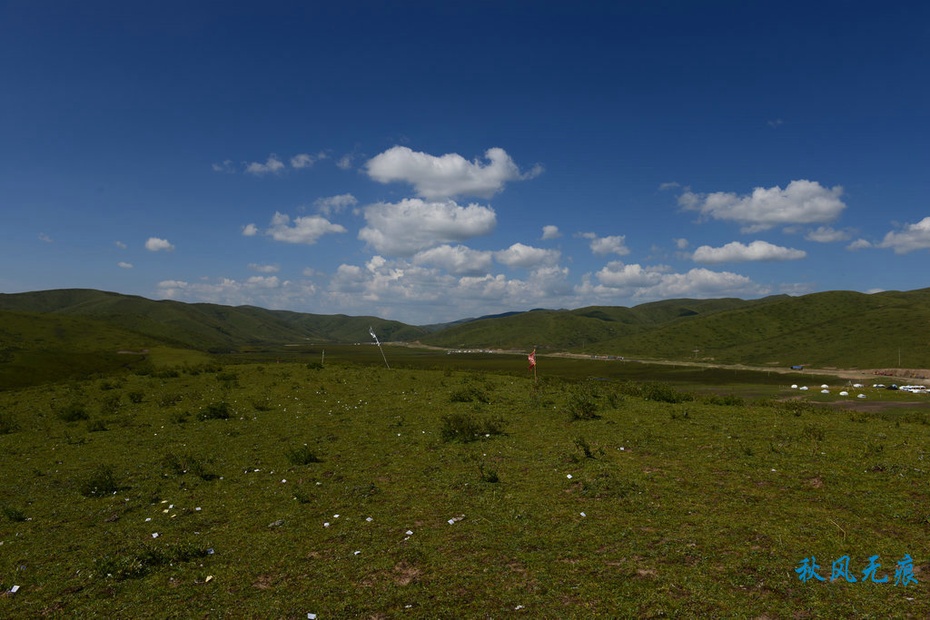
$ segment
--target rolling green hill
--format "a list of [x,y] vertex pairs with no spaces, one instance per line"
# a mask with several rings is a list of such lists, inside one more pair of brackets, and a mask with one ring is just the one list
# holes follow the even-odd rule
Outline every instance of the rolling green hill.
[[801,365],[824,368],[930,368],[930,289],[869,294],[837,290],[797,297],[775,296],[756,300],[724,299],[702,300],[679,299],[648,303],[631,308],[600,306],[568,310],[535,310],[422,327],[371,317],[308,314],[243,306],[238,307],[149,300],[141,297],[91,290],[72,289],[1,295],[0,380],[29,377],[30,369],[43,368],[52,373],[85,372],[98,362],[102,371],[127,365],[127,356],[116,351],[143,349],[179,352],[223,353],[300,343],[345,343],[370,341],[367,328],[373,327],[382,341],[414,342],[448,348],[539,349],[540,353],[564,351],[645,359],[684,360],[764,366]]
[[249,306],[232,307],[213,304],[191,304],[174,301],[154,301],[141,297],[84,289],[65,289],[15,294],[0,294],[0,310],[82,317],[105,321],[126,330],[138,333],[175,346],[215,352],[235,350],[247,345],[280,344],[311,341],[320,342],[351,342],[369,339],[368,329],[371,325],[383,340],[412,340],[425,333],[422,329],[374,317],[329,316],[270,310]]
[[702,316],[670,320],[649,330],[600,342],[593,348],[601,353],[671,359],[693,359],[718,362],[760,365],[788,365],[801,364],[822,367],[860,368],[893,367],[899,365],[911,368],[930,368],[930,288],[916,291],[867,294],[844,291],[825,292],[798,297],[771,298],[752,304]]
[[111,373],[120,369],[136,367],[145,362],[145,356],[128,352],[142,350],[153,343],[140,335],[125,331],[108,323],[85,318],[0,311],[0,389],[9,389],[54,380],[83,378],[90,375]]
[[539,310],[457,324],[424,337],[422,341],[431,345],[448,347],[517,348],[538,347],[540,351],[559,351],[570,350],[591,352],[601,350],[597,343],[611,342],[649,332],[669,322],[691,320],[734,309],[754,306],[765,302],[734,299],[710,300],[669,300],[644,304],[633,308],[599,306],[570,310]]

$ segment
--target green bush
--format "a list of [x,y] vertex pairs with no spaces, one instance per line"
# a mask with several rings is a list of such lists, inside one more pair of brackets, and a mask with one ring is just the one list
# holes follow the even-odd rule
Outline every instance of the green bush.
[[307,444],[298,447],[287,450],[285,454],[289,462],[294,465],[306,465],[321,462],[319,458],[311,449]]
[[2,512],[7,519],[14,522],[23,522],[27,520],[25,514],[20,510],[11,506],[5,505],[2,508]]
[[456,412],[443,416],[441,420],[440,437],[444,442],[458,441],[466,443],[497,435],[502,435],[504,431],[504,422],[502,418],[480,417],[471,414]]
[[162,547],[149,544],[141,545],[134,551],[117,555],[105,555],[94,560],[94,568],[92,572],[95,577],[102,579],[114,579],[119,581],[129,579],[143,577],[152,571],[158,568],[205,557],[210,553],[209,549],[189,544],[179,544]]
[[589,420],[596,419],[600,417],[597,412],[600,406],[597,401],[598,397],[596,388],[588,384],[581,384],[574,387],[571,392],[566,407],[570,415],[572,420]]
[[202,421],[213,419],[220,419],[225,420],[229,419],[230,415],[229,405],[225,401],[218,403],[212,403],[206,407],[207,408],[198,414],[198,419]]
[[479,402],[487,404],[490,403],[490,398],[486,391],[479,387],[471,385],[454,391],[450,396],[450,402]]
[[86,409],[81,403],[73,402],[58,411],[58,417],[66,422],[72,422],[83,421],[89,419],[89,415]]
[[112,468],[108,466],[98,465],[89,476],[79,482],[78,488],[81,494],[86,497],[101,497],[113,494],[119,490],[119,486],[115,478]]
[[87,424],[87,428],[89,432],[100,432],[108,430],[104,421],[99,419],[89,420]]
[[20,428],[15,418],[12,414],[4,412],[0,412],[0,435],[12,433]]
[[168,453],[162,460],[162,465],[174,475],[179,476],[190,474],[194,475],[203,480],[208,481],[217,479],[218,475],[210,471],[207,466],[207,461],[191,454],[186,454],[179,456],[173,453]]

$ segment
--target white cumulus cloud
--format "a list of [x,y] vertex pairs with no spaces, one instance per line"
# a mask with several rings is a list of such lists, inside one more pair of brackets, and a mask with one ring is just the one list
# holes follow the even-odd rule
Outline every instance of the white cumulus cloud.
[[489,148],[485,154],[486,163],[478,160],[469,161],[460,155],[453,153],[437,156],[414,151],[407,147],[395,146],[369,160],[364,166],[370,178],[382,183],[403,182],[411,184],[419,196],[429,199],[441,199],[467,195],[488,198],[502,190],[506,182],[531,178],[542,171],[538,166],[523,174],[503,148]]
[[145,244],[145,248],[149,251],[155,252],[162,251],[173,251],[175,248],[168,240],[154,237],[150,237]]
[[850,230],[838,230],[828,226],[821,226],[816,229],[810,231],[804,236],[807,240],[820,243],[830,243],[844,241],[848,240],[851,236]]
[[247,267],[251,270],[260,273],[276,273],[280,271],[280,267],[278,265],[272,264],[263,265],[263,264],[250,263]]
[[324,235],[331,233],[346,233],[346,229],[341,225],[335,224],[320,216],[307,216],[294,218],[293,223],[288,215],[276,212],[272,219],[269,228],[264,232],[275,240],[288,243],[313,245]]
[[431,202],[413,198],[396,203],[378,203],[365,207],[363,211],[367,225],[360,230],[358,237],[377,251],[388,255],[411,256],[417,252],[443,243],[458,242],[491,232],[496,224],[496,214],[492,208],[473,204],[463,207],[451,200]]
[[133,268],[133,264],[127,262],[121,261],[116,264],[121,268],[124,269],[131,269]]
[[762,240],[756,240],[747,245],[739,242],[731,242],[721,247],[701,246],[696,249],[692,256],[694,262],[707,263],[739,262],[752,261],[778,261],[803,259],[807,255],[805,251],[778,246]]
[[246,165],[245,171],[248,173],[259,176],[271,173],[278,173],[284,169],[286,165],[274,154],[270,154],[265,163],[256,162],[252,162]]
[[301,153],[293,156],[290,160],[291,167],[295,169],[302,169],[312,167],[318,160],[326,159],[327,155],[321,152],[316,155],[312,155],[305,153]]
[[479,251],[460,245],[456,246],[442,245],[416,253],[411,260],[414,265],[434,266],[456,275],[475,275],[487,273],[491,268],[493,260],[493,253],[489,251]]
[[350,193],[343,194],[327,197],[317,199],[314,203],[320,213],[327,216],[336,213],[342,212],[345,208],[355,206],[359,201]]
[[616,254],[622,256],[628,255],[631,252],[625,243],[625,235],[600,237],[595,233],[589,232],[580,234],[581,237],[589,239],[589,246],[592,252],[597,255]]
[[893,249],[896,254],[905,254],[914,251],[924,249],[930,249],[930,217],[926,217],[920,221],[914,224],[908,224],[899,232],[892,231],[887,233],[882,241],[876,247]]
[[495,259],[500,263],[509,267],[514,267],[531,268],[541,266],[550,266],[556,264],[561,256],[559,250],[549,250],[530,246],[520,243],[515,243],[505,250],[502,250],[495,253]]
[[785,189],[777,186],[769,188],[755,188],[751,194],[742,196],[732,192],[717,192],[709,194],[699,194],[687,191],[680,195],[678,202],[684,209],[697,211],[714,219],[738,222],[746,232],[765,230],[778,225],[826,223],[836,219],[846,207],[840,197],[843,191],[842,187],[825,188],[815,181],[803,180],[792,180]]
[[608,264],[597,273],[596,277],[600,284],[595,286],[587,282],[577,290],[580,294],[593,296],[606,301],[619,295],[640,301],[675,298],[710,298],[726,296],[750,296],[767,293],[766,289],[757,285],[748,277],[730,272],[718,272],[702,268],[693,269],[685,273],[671,272],[667,266],[644,266],[636,264],[626,264],[616,261]]
[[561,237],[560,231],[558,227],[554,225],[547,225],[543,226],[542,233],[542,240],[546,240],[555,239]]

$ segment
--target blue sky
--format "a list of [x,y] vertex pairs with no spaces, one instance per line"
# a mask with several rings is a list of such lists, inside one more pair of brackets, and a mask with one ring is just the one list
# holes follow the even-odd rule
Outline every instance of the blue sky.
[[514,310],[636,304],[668,298],[744,298],[834,290],[908,290],[930,286],[930,4],[919,2],[380,2],[134,2],[5,0],[0,12],[0,293],[79,287],[183,301],[257,306],[324,314],[375,315],[421,325]]

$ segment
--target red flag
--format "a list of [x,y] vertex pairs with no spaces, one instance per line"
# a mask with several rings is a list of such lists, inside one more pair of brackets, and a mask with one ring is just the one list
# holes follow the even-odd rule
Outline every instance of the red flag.
[[530,370],[536,366],[536,350],[534,349],[532,353],[528,355],[529,366]]

